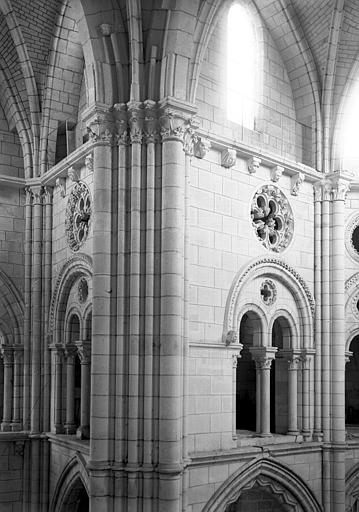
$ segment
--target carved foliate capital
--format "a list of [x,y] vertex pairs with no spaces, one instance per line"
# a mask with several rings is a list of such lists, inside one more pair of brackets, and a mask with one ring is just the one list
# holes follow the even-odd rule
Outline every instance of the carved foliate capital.
[[263,370],[270,369],[272,361],[275,357],[275,353],[277,352],[277,347],[253,347],[249,349],[255,362],[256,369]]
[[72,344],[66,344],[64,354],[66,358],[66,363],[69,364],[75,364],[75,358],[77,354],[77,349],[76,345]]
[[47,186],[44,187],[43,202],[45,204],[52,204],[53,194],[53,187],[47,185]]
[[301,360],[301,355],[302,355],[300,350],[292,349],[293,350],[282,351],[282,355],[283,359],[287,360],[288,364],[288,369],[294,371],[299,369],[300,368]]
[[128,131],[127,106],[125,103],[114,104],[114,108],[115,128],[116,128],[115,135],[115,139],[118,145],[124,145],[128,144],[129,140]]
[[313,349],[306,349],[302,351],[300,358],[301,358],[302,368],[306,370],[309,370],[311,366],[314,354],[315,354],[315,350]]
[[55,344],[49,346],[49,347],[53,355],[53,359],[55,364],[61,364],[63,360],[64,352],[64,348],[62,344],[57,343]]
[[291,194],[295,196],[297,196],[298,195],[301,184],[304,182],[305,178],[305,177],[304,173],[299,172],[297,173],[291,177]]
[[25,206],[27,206],[31,205],[32,199],[32,195],[31,188],[29,187],[25,187]]
[[115,126],[113,114],[109,109],[96,106],[91,114],[86,116],[86,126],[88,135],[90,141],[94,142],[101,142],[111,144],[113,143],[114,139]]
[[319,181],[314,183],[313,187],[314,197],[314,201],[317,202],[318,202],[322,201],[323,195],[323,184],[322,180]]
[[331,180],[325,179],[322,182],[322,200],[325,201],[330,201],[331,199],[332,189],[332,185],[330,181]]
[[159,141],[158,118],[158,111],[156,102],[147,99],[144,103],[144,137],[147,144],[154,143]]
[[131,143],[142,143],[144,132],[143,130],[144,118],[143,104],[139,102],[131,101],[127,104],[128,110],[128,119],[130,130],[129,134]]
[[354,177],[353,173],[343,172],[338,172],[331,173],[328,177],[332,186],[332,195],[334,201],[341,200],[339,201],[344,201],[348,192],[350,188],[350,184]]
[[42,204],[42,196],[43,190],[41,185],[36,185],[38,186],[32,186],[30,187],[32,196],[32,199],[33,205],[37,205]]

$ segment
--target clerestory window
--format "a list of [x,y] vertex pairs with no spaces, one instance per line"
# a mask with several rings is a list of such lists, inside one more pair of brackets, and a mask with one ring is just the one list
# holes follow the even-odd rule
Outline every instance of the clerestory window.
[[227,63],[227,118],[232,121],[252,130],[254,129],[256,109],[256,98],[258,94],[258,50],[254,22],[248,10],[242,5],[235,3],[229,10],[228,14]]

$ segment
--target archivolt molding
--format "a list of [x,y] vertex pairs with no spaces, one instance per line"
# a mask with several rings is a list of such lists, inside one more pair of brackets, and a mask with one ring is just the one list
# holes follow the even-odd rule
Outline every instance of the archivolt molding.
[[8,314],[11,321],[11,328],[15,343],[20,343],[23,330],[24,305],[22,297],[14,284],[8,276],[4,272],[0,270],[0,281],[1,299],[0,303],[3,302],[7,314]]
[[313,494],[301,478],[296,475],[283,465],[275,461],[262,458],[242,467],[236,472],[225,482],[221,486],[206,504],[202,512],[225,512],[228,505],[238,500],[243,492],[252,488],[256,485],[267,488],[283,503],[287,506],[287,510],[293,512],[320,512],[321,508]]
[[350,500],[350,498],[358,498],[359,492],[359,463],[357,463],[347,472],[346,477],[346,492],[345,490],[346,498],[346,511],[351,512],[352,510]]
[[65,314],[65,310],[61,310],[62,307],[67,299],[71,286],[77,277],[83,275],[92,278],[92,261],[91,257],[85,254],[78,254],[66,262],[59,273],[57,278],[52,297],[49,314],[49,336],[54,336],[58,326],[59,314]]
[[353,213],[355,214],[351,215],[347,223],[346,222],[345,235],[345,242],[346,248],[348,252],[353,259],[358,262],[359,260],[359,253],[356,248],[355,248],[352,240],[352,236],[354,231],[357,226],[359,226],[359,214],[357,213]]
[[64,503],[77,479],[79,478],[84,486],[88,495],[90,494],[89,475],[86,468],[86,463],[81,454],[77,452],[70,460],[63,470],[59,478],[51,501],[50,510],[52,512],[60,512]]
[[277,279],[290,289],[298,306],[299,313],[304,322],[304,327],[309,325],[311,330],[305,334],[310,335],[312,330],[313,319],[315,311],[315,301],[307,285],[303,279],[293,268],[283,261],[275,258],[265,257],[255,261],[238,273],[234,280],[228,296],[224,320],[223,341],[226,340],[228,331],[238,331],[238,306],[241,290],[244,285],[254,274]]

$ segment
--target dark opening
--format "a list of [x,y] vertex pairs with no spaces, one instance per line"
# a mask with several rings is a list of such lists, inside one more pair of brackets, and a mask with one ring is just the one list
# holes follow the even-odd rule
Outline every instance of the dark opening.
[[350,359],[350,361],[346,364],[345,379],[345,407],[346,423],[357,425],[359,424],[359,336],[356,336],[352,341],[350,345],[350,350],[353,354]]
[[359,224],[354,230],[352,234],[352,242],[355,249],[359,254]]
[[78,506],[76,512],[88,512],[89,510],[89,499],[86,490],[83,488],[80,492]]
[[249,349],[253,344],[253,322],[246,313],[242,319],[240,329],[240,339],[243,346],[241,356],[238,360],[237,368],[236,391],[236,428],[240,430],[245,430],[256,431],[256,377],[255,364],[250,353]]

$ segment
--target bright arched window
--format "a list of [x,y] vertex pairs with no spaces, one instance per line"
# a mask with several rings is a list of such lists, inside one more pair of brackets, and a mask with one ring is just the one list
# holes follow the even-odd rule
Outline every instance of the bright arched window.
[[227,118],[231,121],[235,122],[249,129],[254,130],[255,110],[258,80],[257,65],[257,49],[255,29],[252,18],[246,8],[238,4],[233,4],[228,13],[228,23],[227,27],[228,31],[227,46]]
[[358,132],[359,106],[359,79],[352,88],[345,110],[343,118],[343,128],[341,136],[342,154],[342,165],[343,169],[351,171],[358,170],[359,166],[359,155]]

